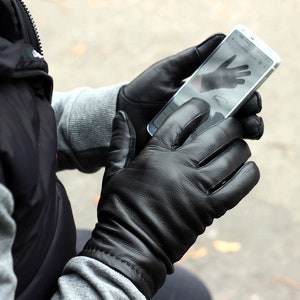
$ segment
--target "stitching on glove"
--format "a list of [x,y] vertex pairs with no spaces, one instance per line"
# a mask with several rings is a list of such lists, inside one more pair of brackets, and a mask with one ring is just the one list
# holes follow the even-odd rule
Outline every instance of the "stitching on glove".
[[[134,266],[127,261],[108,252],[99,248],[94,247],[84,248],[85,253],[86,252],[97,252],[98,256],[99,254],[99,252],[111,257],[125,264],[131,268],[143,281],[147,289],[147,294],[152,294],[151,288],[149,286],[146,279],[143,274],[139,269],[139,268]],[[112,268],[114,267],[109,266]],[[119,271],[118,271],[118,272],[122,273]],[[124,276],[126,277],[125,274]]]

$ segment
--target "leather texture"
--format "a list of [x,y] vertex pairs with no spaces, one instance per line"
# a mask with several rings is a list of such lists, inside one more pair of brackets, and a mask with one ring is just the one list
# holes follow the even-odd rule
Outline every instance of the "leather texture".
[[259,171],[254,162],[247,162],[251,154],[248,146],[242,138],[243,129],[239,121],[234,118],[227,119],[198,136],[195,140],[186,144],[186,139],[202,121],[206,119],[209,111],[207,103],[198,99],[191,99],[170,116],[137,157],[133,159],[135,140],[134,128],[125,112],[118,112],[114,121],[109,163],[106,169],[98,211],[98,222],[93,232],[92,238],[87,242],[81,255],[92,257],[103,262],[128,277],[149,299],[163,283],[167,274],[172,272],[174,263],[180,259],[194,242],[215,219],[220,217],[236,205],[255,186],[259,179]]

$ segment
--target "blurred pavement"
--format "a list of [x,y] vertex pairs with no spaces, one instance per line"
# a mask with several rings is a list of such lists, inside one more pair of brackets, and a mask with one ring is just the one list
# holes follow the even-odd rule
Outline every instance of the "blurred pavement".
[[[218,32],[228,33],[235,24],[242,23],[249,27],[278,52],[282,59],[282,64],[259,91],[263,97],[263,116],[265,123],[265,136],[259,141],[250,142],[253,156],[261,171],[261,181],[249,196],[237,207],[218,220],[201,236],[180,263],[198,274],[210,288],[215,300],[300,300],[300,201],[299,197],[300,187],[300,117],[297,91],[299,87],[300,73],[299,53],[300,45],[300,0],[253,0],[249,1],[167,0],[163,1],[153,0],[142,1],[134,0],[25,0],[38,26],[45,54],[57,90],[64,91],[80,86],[96,87],[129,81],[154,62],[200,42],[213,33]],[[100,191],[101,172],[91,175],[81,174],[76,171],[67,171],[59,174],[67,189],[73,208],[77,226],[83,228],[92,228],[96,220],[96,201]]]

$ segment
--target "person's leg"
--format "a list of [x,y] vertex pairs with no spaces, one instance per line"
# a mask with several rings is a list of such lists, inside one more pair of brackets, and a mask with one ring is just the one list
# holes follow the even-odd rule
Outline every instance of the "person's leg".
[[167,278],[164,284],[153,297],[152,300],[183,300],[181,299],[188,300],[212,300],[211,294],[208,289],[205,285],[198,277],[187,270],[180,266],[175,265],[175,272],[172,274],[167,276]]
[[83,248],[86,243],[90,238],[92,233],[92,231],[87,229],[77,229],[76,244],[76,253],[79,253]]
[[[175,264],[175,272],[172,274],[167,276],[167,278],[164,284],[158,291],[152,299],[153,300],[212,300],[210,293],[205,285],[198,277],[182,267]],[[76,250],[78,254],[80,252],[87,241],[91,236],[91,231],[89,230],[81,229],[77,231],[77,235]]]

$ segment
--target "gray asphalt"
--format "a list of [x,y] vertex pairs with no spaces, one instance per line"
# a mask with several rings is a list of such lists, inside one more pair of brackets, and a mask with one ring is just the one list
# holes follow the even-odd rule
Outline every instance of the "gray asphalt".
[[[66,91],[79,86],[97,87],[129,81],[154,62],[200,42],[215,32],[229,32],[234,25],[242,23],[248,26],[277,51],[282,59],[282,64],[259,91],[263,97],[263,110],[261,114],[265,122],[265,134],[261,140],[250,142],[252,158],[261,169],[261,179],[257,187],[244,199],[240,205],[215,222],[197,241],[180,263],[196,273],[206,282],[216,300],[265,300],[300,299],[300,203],[299,199],[300,183],[300,145],[299,140],[300,118],[297,92],[299,88],[300,4],[299,0],[254,0],[248,1],[168,0],[164,1],[112,0],[26,0],[37,23],[43,43],[45,55],[50,67],[50,72],[55,81],[55,90]],[[72,203],[77,226],[83,228],[92,228],[96,220],[96,201],[99,194],[102,172],[86,176],[74,170],[60,173]],[[225,241],[225,245],[217,241]]]

